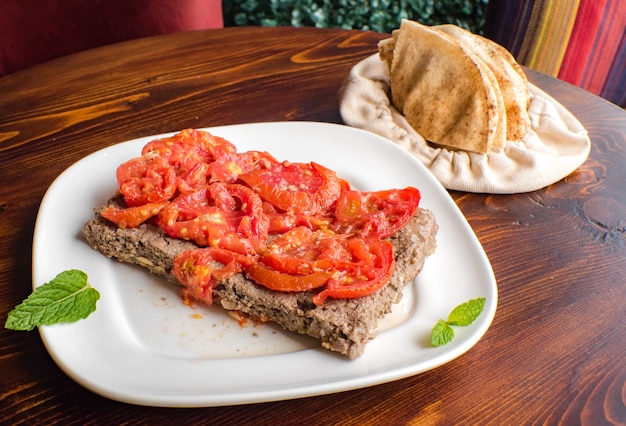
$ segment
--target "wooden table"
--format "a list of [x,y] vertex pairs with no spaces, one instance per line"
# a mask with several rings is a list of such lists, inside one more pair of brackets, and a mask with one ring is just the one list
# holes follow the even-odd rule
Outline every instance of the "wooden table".
[[[481,341],[458,359],[432,371],[382,385],[330,395],[260,404],[196,409],[151,408],[111,401],[84,389],[63,374],[46,351],[37,333],[0,330],[0,423],[5,424],[196,424],[462,424],[625,424],[626,418],[626,112],[602,99],[560,81],[529,71],[529,78],[573,112],[588,130],[593,144],[589,160],[569,177],[547,188],[527,194],[503,195],[452,193],[482,243],[492,263],[499,287],[499,305],[493,324]],[[352,66],[376,51],[376,42],[385,35],[356,31],[280,28],[229,28],[145,39],[93,50],[55,61],[0,79],[0,319],[31,292],[31,242],[39,204],[51,181],[74,162],[99,149],[133,138],[182,129],[260,121],[305,120],[340,123],[336,90]]]

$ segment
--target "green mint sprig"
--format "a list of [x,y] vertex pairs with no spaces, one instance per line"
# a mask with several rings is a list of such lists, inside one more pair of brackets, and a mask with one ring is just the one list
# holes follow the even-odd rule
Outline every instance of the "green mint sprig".
[[37,288],[20,304],[9,313],[4,327],[13,330],[22,330],[27,331],[39,326],[48,325],[64,322],[74,322],[87,317],[96,309],[96,303],[101,295],[88,283],[86,274],[79,270],[67,270],[57,275],[53,280]]
[[454,331],[453,326],[468,326],[482,313],[485,303],[485,298],[476,298],[461,304],[454,308],[449,315],[447,320],[440,319],[433,328],[431,334],[431,344],[435,346],[441,346],[446,344],[453,340],[454,336]]

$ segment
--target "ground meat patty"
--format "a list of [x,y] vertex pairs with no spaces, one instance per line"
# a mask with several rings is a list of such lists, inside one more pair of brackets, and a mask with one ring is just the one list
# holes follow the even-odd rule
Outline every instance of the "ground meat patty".
[[[254,283],[243,274],[235,275],[216,287],[213,292],[214,302],[229,310],[240,311],[256,321],[277,323],[284,329],[308,335],[320,340],[323,347],[341,353],[352,359],[362,356],[366,343],[375,336],[379,319],[391,311],[392,305],[400,301],[403,288],[415,278],[422,268],[425,260],[435,250],[438,225],[431,211],[420,208],[412,220],[403,228],[390,238],[394,246],[396,266],[390,282],[378,291],[370,295],[354,299],[329,299],[319,308],[312,303],[313,292],[286,293],[273,291]],[[158,228],[147,223],[133,229],[122,229],[103,218],[97,213],[83,228],[83,235],[90,246],[107,256],[122,262],[140,265],[173,283],[180,285],[171,272],[174,259],[180,252],[198,247],[192,243],[168,237]]]

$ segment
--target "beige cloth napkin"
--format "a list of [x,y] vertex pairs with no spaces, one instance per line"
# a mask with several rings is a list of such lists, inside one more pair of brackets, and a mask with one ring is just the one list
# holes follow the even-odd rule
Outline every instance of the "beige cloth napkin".
[[389,102],[390,76],[386,65],[375,54],[355,65],[344,82],[339,94],[341,116],[345,124],[370,131],[386,138],[405,148],[425,165],[447,189],[471,192],[505,194],[527,192],[542,188],[560,180],[576,170],[586,159],[590,150],[590,141],[586,131],[579,121],[559,103],[534,85],[529,84],[530,100],[528,110],[531,121],[531,126],[524,141],[508,141],[503,149],[485,154],[451,150],[430,145],[408,124],[404,118]]

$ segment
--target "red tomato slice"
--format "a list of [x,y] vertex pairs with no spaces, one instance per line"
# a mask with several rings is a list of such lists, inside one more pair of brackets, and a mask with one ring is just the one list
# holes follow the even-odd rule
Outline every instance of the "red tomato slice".
[[234,183],[238,180],[240,175],[259,169],[268,169],[280,163],[267,152],[253,151],[248,151],[241,153],[231,153],[222,156],[210,165],[209,175],[211,181],[217,181],[229,183]]
[[145,157],[138,157],[120,165],[117,170],[116,175],[120,192],[123,196],[126,203],[129,207],[134,207],[149,203],[158,203],[167,201],[176,193],[177,187],[177,179],[175,171],[169,164],[165,158],[158,157],[153,159],[149,159]]
[[243,271],[245,267],[248,267],[256,262],[256,256],[246,255],[233,252],[233,251],[215,247],[199,250],[207,250],[212,258],[218,262],[222,263],[225,267],[213,269],[212,276],[216,282],[220,282],[234,275]]
[[303,226],[312,230],[325,229],[331,224],[334,219],[333,217],[324,214],[310,215],[301,214],[290,211],[284,212],[277,210],[270,202],[263,202],[263,210],[269,220],[269,234],[282,234],[297,227]]
[[207,132],[188,129],[168,138],[158,139],[147,143],[142,150],[142,156],[126,162],[119,167],[116,174],[120,190],[127,204],[132,207],[148,203],[156,203],[169,200],[176,195],[177,191],[187,192],[207,184],[210,173],[210,165],[218,159],[236,154],[236,149],[234,145],[223,138],[215,137]]
[[213,279],[213,270],[210,265],[213,259],[210,250],[199,249],[195,250],[184,251],[175,258],[172,270],[173,274],[184,287],[182,294],[185,302],[189,305],[192,298],[204,301],[208,304],[212,304],[212,290],[217,285],[217,281]]
[[314,215],[328,209],[339,197],[342,187],[342,182],[333,171],[315,163],[292,163],[284,162],[269,169],[255,170],[241,175],[240,179],[257,192],[265,200],[269,202],[279,209],[307,215]]
[[209,247],[200,249],[184,251],[178,255],[175,259],[172,271],[174,275],[185,288],[183,292],[183,297],[188,304],[191,298],[201,300],[209,304],[212,304],[212,291],[215,286],[226,279],[242,271],[245,266],[250,266],[255,262],[254,257],[240,254],[220,248]]
[[164,208],[156,218],[158,224],[170,237],[191,240],[203,247],[219,247],[239,253],[254,254],[267,240],[269,223],[267,218],[263,213],[261,200],[253,191],[243,185],[214,183],[206,187],[180,195]]
[[212,155],[201,147],[188,144],[176,143],[169,140],[160,140],[152,142],[145,146],[142,153],[144,157],[148,159],[161,158],[165,160],[174,171],[177,177],[177,187],[182,193],[208,184],[207,177],[209,173],[209,166],[214,160]]
[[235,145],[223,138],[215,136],[208,132],[194,129],[186,129],[168,138],[159,139],[150,142],[145,146],[142,154],[151,151],[156,151],[165,144],[180,144],[197,147],[209,153],[213,159],[217,159],[227,154],[237,152]]
[[135,207],[132,207],[121,209],[111,205],[106,208],[101,212],[101,216],[116,224],[119,228],[135,228],[152,217],[156,216],[167,204],[167,202],[162,203],[150,203]]
[[336,272],[328,281],[324,290],[314,296],[313,301],[317,306],[321,306],[328,297],[337,298],[357,298],[371,294],[380,289],[388,282],[394,272],[395,262],[393,251],[393,246],[389,241],[372,239],[367,240],[356,238],[348,239],[346,248],[354,258],[350,261],[336,263]]
[[306,227],[297,227],[273,239],[264,249],[260,251],[260,262],[282,273],[302,275],[311,273],[323,269],[331,269],[333,263],[325,258],[323,248],[322,240],[331,239],[335,237],[333,233],[327,233],[320,231],[313,231]]
[[183,293],[184,299],[188,305],[191,298],[195,298],[210,304],[212,303],[212,290],[217,283],[212,279],[212,270],[210,266],[210,259],[204,259],[202,250],[189,250],[182,253],[175,258],[172,270],[173,274],[184,287]]
[[401,228],[412,218],[419,206],[420,194],[416,188],[408,187],[404,189],[396,189],[371,192],[362,192],[353,190],[342,192],[335,206],[335,213],[336,221],[329,227],[336,232],[354,234],[362,238],[385,238],[392,235]]
[[279,272],[266,266],[261,263],[257,263],[252,265],[246,269],[248,276],[256,282],[272,290],[287,292],[306,291],[323,286],[328,281],[332,274],[330,271],[318,271],[303,275],[296,275]]
[[322,253],[320,241],[329,238],[335,238],[333,233],[328,234],[321,231],[313,231],[305,227],[297,227],[273,239],[261,252],[257,263],[244,268],[250,278],[262,285],[273,290],[290,292],[311,290],[323,286],[329,280],[333,273],[333,262],[320,257]]
[[342,298],[354,298],[370,294],[383,287],[391,277],[394,268],[393,245],[387,241],[376,239],[365,239],[340,236],[328,231],[312,231],[305,227],[298,227],[272,240],[261,253],[257,263],[244,268],[252,280],[273,290],[286,291],[307,291],[321,287],[325,284],[326,288],[313,298],[316,305],[322,305],[327,297]]

